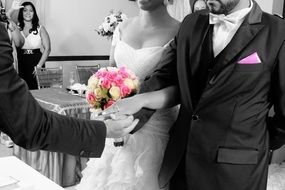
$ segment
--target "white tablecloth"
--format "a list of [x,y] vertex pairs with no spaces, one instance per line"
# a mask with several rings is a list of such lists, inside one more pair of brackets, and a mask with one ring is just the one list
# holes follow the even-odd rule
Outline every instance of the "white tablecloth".
[[0,184],[4,185],[5,182],[11,182],[11,184],[10,185],[0,186],[0,190],[11,190],[9,189],[18,190],[63,190],[63,188],[58,185],[29,166],[14,156],[8,156],[10,157],[6,157],[0,158]]

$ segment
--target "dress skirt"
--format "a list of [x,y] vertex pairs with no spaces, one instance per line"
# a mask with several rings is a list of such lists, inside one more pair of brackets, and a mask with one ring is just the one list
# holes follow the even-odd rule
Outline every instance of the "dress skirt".
[[36,77],[33,73],[34,72],[34,68],[38,63],[41,58],[42,54],[40,50],[41,49],[33,49],[29,50],[23,49],[17,49],[18,61],[19,76],[26,81],[27,84],[30,90],[34,89],[38,89],[38,87]]

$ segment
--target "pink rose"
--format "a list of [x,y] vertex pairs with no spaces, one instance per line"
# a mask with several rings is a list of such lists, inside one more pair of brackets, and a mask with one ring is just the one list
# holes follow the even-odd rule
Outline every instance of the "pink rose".
[[111,81],[112,81],[116,78],[117,74],[116,72],[112,71],[111,71],[107,73],[106,78]]
[[121,85],[120,87],[121,93],[121,97],[125,97],[131,93],[131,89],[129,88],[125,85]]
[[108,73],[104,70],[100,71],[98,71],[95,73],[95,77],[96,76],[99,78],[104,78],[107,74]]
[[121,74],[122,78],[126,78],[130,75],[129,74],[126,69],[125,67],[121,67],[118,72],[120,76]]
[[104,109],[106,109],[112,105],[112,104],[116,102],[114,100],[110,100],[104,105]]
[[91,104],[94,104],[96,100],[96,95],[92,92],[87,92],[86,97],[87,101]]
[[106,89],[109,89],[111,86],[111,81],[106,78],[105,77],[101,84],[102,87]]
[[116,85],[117,86],[121,86],[123,83],[123,78],[119,75],[117,75],[114,79],[114,81]]

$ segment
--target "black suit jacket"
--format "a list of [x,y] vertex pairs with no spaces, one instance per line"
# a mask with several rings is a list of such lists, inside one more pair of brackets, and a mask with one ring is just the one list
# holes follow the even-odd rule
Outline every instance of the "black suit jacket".
[[30,93],[26,84],[17,74],[13,67],[12,49],[8,35],[3,23],[0,22],[0,130],[8,134],[14,142],[14,143],[27,149],[36,150],[40,149],[63,152],[75,155],[78,155],[90,157],[100,157],[104,148],[105,143],[106,131],[105,124],[100,121],[91,121],[75,119],[59,115],[42,109]]
[[[185,169],[188,189],[199,190],[266,190],[267,175],[269,156],[269,129],[272,129],[272,140],[279,145],[284,144],[285,139],[285,24],[283,20],[263,12],[255,1],[253,7],[231,41],[219,56],[213,69],[209,74],[208,80],[205,89],[197,75],[198,68],[204,54],[203,44],[209,27],[209,15],[205,12],[200,12],[189,15],[184,20],[167,57],[161,63],[160,67],[145,82],[142,87],[143,92],[155,90],[173,84],[176,80],[179,87],[181,96],[181,106],[178,118],[170,132],[170,139],[165,154],[159,177],[160,186],[165,186],[173,175],[180,161],[185,157]],[[250,64],[241,64],[237,62],[256,52],[262,63]],[[201,87],[203,92],[197,104],[193,96]],[[275,109],[275,116],[269,119],[267,113],[273,104]]]

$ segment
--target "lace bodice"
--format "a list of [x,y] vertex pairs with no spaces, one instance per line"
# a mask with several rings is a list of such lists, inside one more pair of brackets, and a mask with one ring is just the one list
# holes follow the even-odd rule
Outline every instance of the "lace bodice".
[[161,59],[166,49],[169,48],[169,42],[163,46],[159,46],[149,47],[139,49],[135,49],[125,42],[121,40],[119,28],[118,30],[118,26],[114,32],[113,38],[112,45],[115,46],[114,55],[114,59],[117,65],[117,67],[120,67],[125,66],[131,70],[138,76],[140,80],[142,80],[148,75],[152,73],[157,65]]

